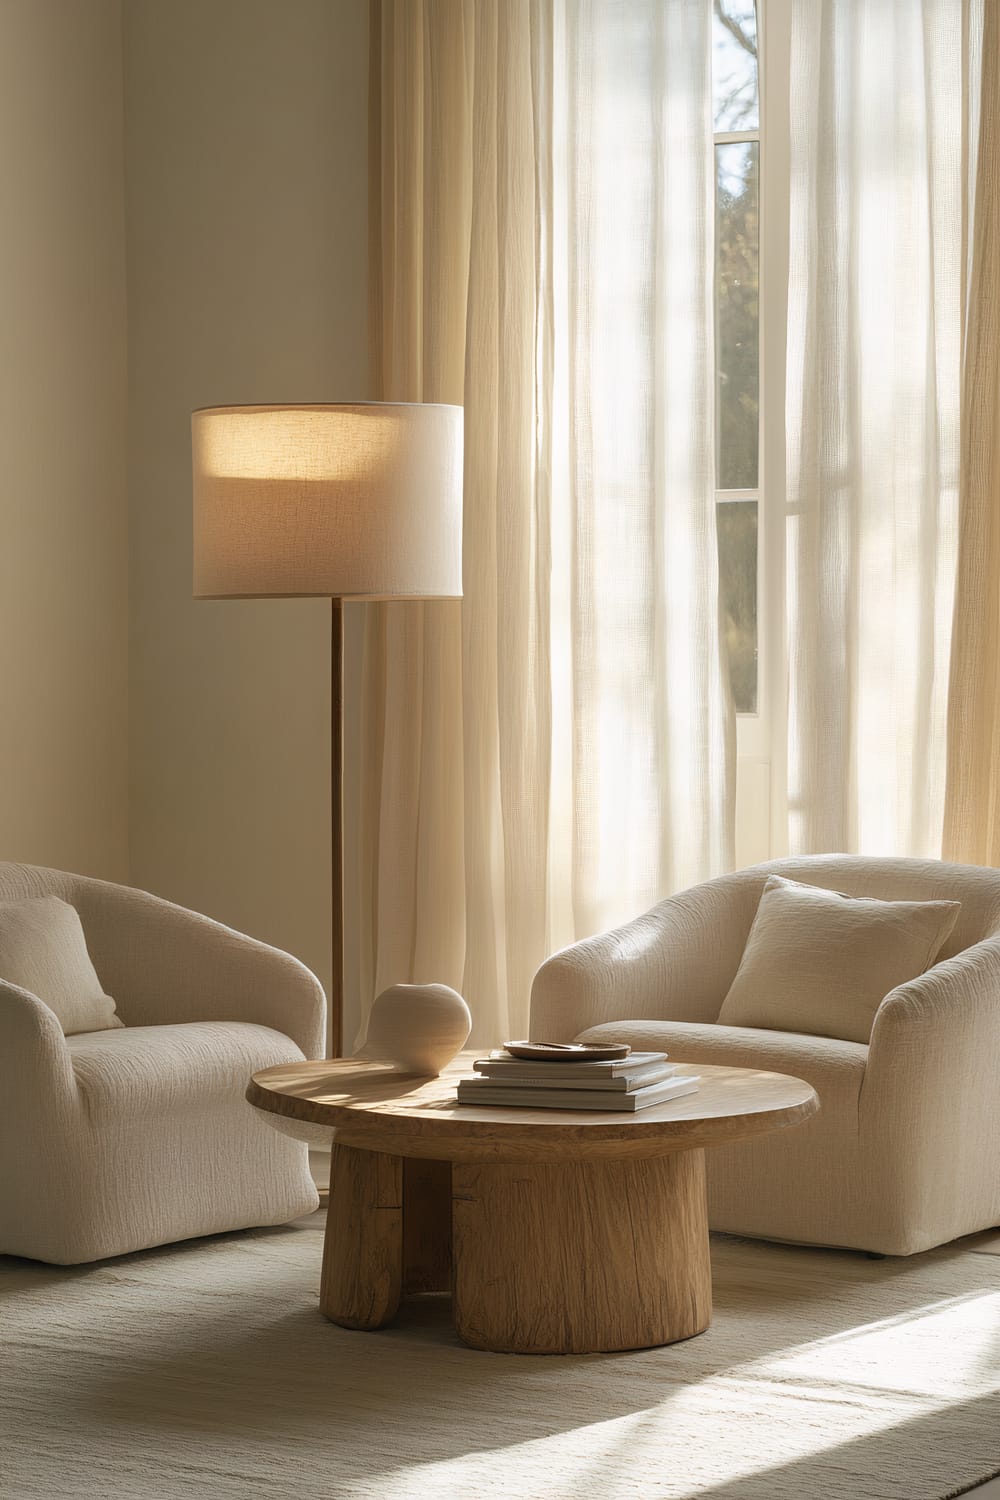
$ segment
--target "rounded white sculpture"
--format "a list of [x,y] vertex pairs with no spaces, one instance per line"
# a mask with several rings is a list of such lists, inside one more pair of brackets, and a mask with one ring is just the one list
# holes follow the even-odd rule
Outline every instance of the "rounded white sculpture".
[[398,984],[384,991],[374,1000],[363,1050],[365,1057],[390,1062],[402,1071],[425,1076],[436,1076],[463,1047],[471,1031],[472,1017],[464,998],[450,987],[440,984]]

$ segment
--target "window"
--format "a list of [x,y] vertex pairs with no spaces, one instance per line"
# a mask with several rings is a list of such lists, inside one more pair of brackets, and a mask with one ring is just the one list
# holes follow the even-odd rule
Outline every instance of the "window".
[[760,513],[759,163],[760,149],[756,0],[714,0],[713,51],[713,98],[716,197],[715,274],[716,338],[716,496],[722,605],[734,706],[739,715],[758,713],[758,520]]

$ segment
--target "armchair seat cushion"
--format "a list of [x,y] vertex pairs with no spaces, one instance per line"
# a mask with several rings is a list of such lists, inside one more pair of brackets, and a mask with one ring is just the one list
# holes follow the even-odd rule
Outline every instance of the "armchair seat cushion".
[[634,1050],[666,1051],[672,1061],[749,1068],[787,1073],[807,1080],[816,1088],[825,1109],[833,1093],[846,1106],[856,1106],[863,1081],[869,1048],[864,1044],[811,1035],[708,1023],[663,1020],[607,1023],[584,1030],[575,1040],[627,1042]]
[[809,1035],[707,1023],[663,1021],[618,1022],[591,1027],[578,1040],[626,1042],[635,1049],[666,1051],[675,1062],[741,1067],[789,1074],[811,1082],[821,1100],[818,1113],[796,1128],[707,1152],[708,1201],[711,1227],[726,1232],[808,1243],[847,1244],[868,1242],[876,1249],[898,1250],[899,1242],[879,1241],[877,1187],[859,1135],[860,1103],[870,1049],[863,1044]]
[[251,1073],[269,1066],[301,1059],[303,1053],[287,1036],[258,1024],[234,1022],[202,1022],[124,1028],[111,1034],[101,1031],[66,1038],[74,1075],[90,1117],[168,1113],[196,1104],[207,1096],[215,1099],[226,1096],[242,1099]]
[[255,1225],[284,1222],[316,1207],[318,1199],[308,1171],[305,1147],[275,1131],[244,1096],[252,1072],[274,1064],[301,1060],[303,1051],[288,1036],[256,1023],[201,1022],[128,1027],[65,1038],[75,1092],[73,1117],[34,1132],[36,1155],[7,1164],[8,1205],[17,1204],[4,1226],[3,1250],[59,1263],[75,1263],[125,1253],[164,1242]]
[[[583,1032],[577,1040],[626,1042],[636,1050],[663,1050],[676,1062],[739,1067],[787,1074],[807,1080],[817,1091],[821,1111],[804,1124],[768,1140],[768,1149],[785,1136],[784,1148],[803,1151],[803,1161],[848,1157],[853,1161],[857,1153],[859,1108],[869,1050],[864,1044],[806,1035],[709,1023],[662,1021],[621,1022],[599,1025]],[[713,1151],[708,1158],[710,1175],[718,1166],[721,1152]]]

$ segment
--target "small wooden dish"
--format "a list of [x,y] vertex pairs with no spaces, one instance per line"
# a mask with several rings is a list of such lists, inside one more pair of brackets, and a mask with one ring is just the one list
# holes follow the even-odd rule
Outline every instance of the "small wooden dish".
[[552,1062],[562,1061],[573,1062],[622,1060],[630,1054],[631,1048],[626,1044],[556,1044],[523,1040],[504,1043],[504,1049],[518,1059]]

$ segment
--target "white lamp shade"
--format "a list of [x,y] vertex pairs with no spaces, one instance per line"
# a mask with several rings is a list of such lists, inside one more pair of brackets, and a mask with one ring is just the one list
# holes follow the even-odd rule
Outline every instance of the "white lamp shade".
[[461,407],[430,404],[361,403],[349,405],[245,406],[208,408],[193,413],[194,592],[197,597],[323,596],[360,599],[460,597],[462,590],[463,413]]

